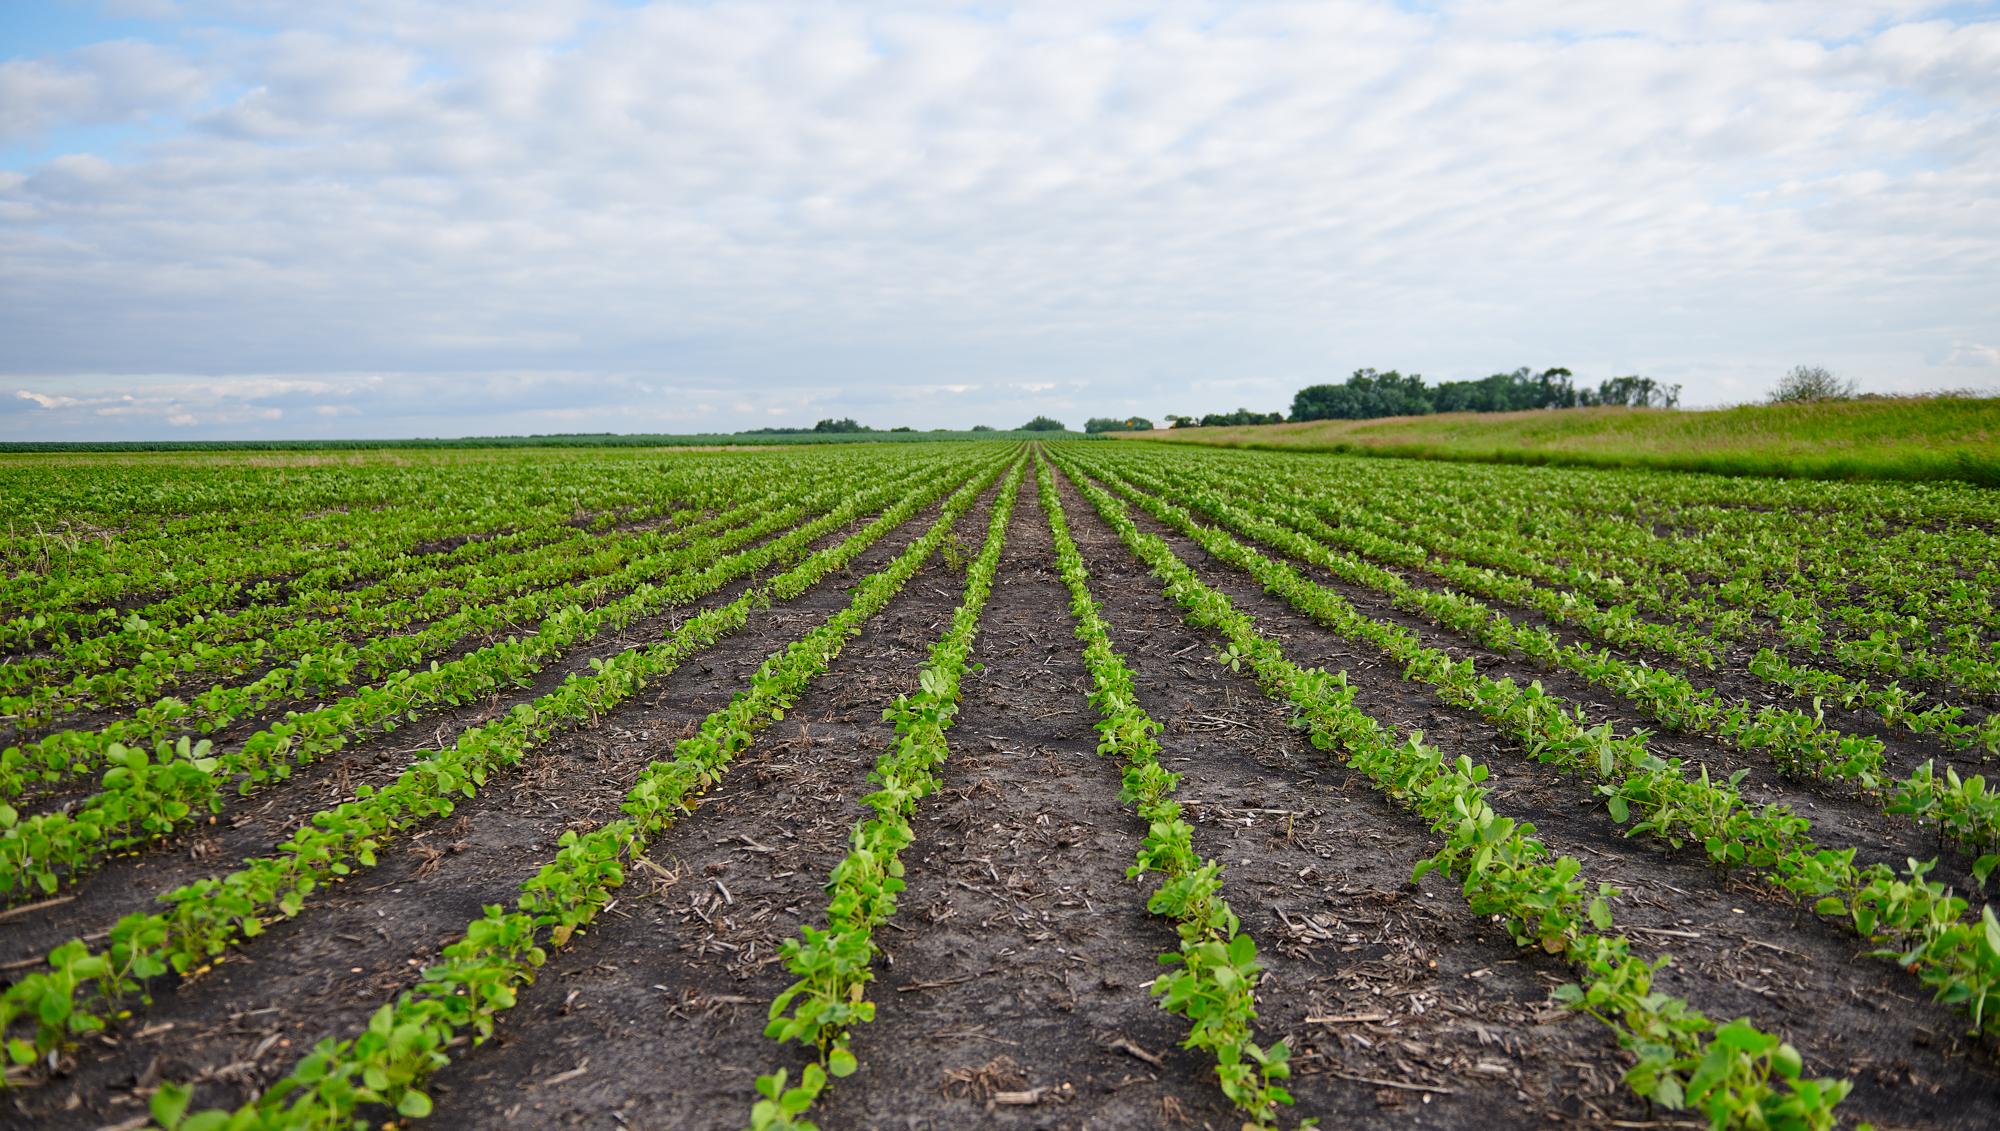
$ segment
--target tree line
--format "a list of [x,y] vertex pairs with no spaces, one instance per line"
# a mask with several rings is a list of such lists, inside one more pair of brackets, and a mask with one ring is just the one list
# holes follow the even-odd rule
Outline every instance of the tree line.
[[[880,429],[862,424],[851,418],[824,418],[811,427],[779,426],[740,430],[737,435],[781,436],[798,435],[845,435],[887,433],[913,433],[919,430],[909,426],[899,426],[887,429]],[[1043,415],[1039,415],[1014,430],[1031,432],[1050,431],[1065,431],[1066,427],[1062,422]],[[994,427],[982,424],[973,426],[966,431],[979,433],[996,432]],[[1150,423],[1142,423],[1142,428],[1151,428]]]
[[1312,385],[1296,393],[1290,420],[1356,419],[1449,412],[1502,412],[1534,409],[1609,406],[1673,408],[1678,405],[1681,387],[1638,375],[1611,377],[1593,388],[1578,386],[1570,369],[1558,367],[1537,372],[1526,367],[1480,379],[1442,382],[1428,386],[1421,375],[1363,368],[1355,371],[1345,383]]
[[[1537,371],[1523,367],[1479,379],[1427,383],[1421,374],[1358,368],[1344,383],[1311,385],[1296,392],[1289,414],[1245,409],[1194,416],[1167,414],[1169,428],[1270,424],[1328,419],[1359,419],[1452,412],[1502,412],[1534,409],[1609,406],[1670,409],[1678,405],[1682,386],[1635,375],[1611,377],[1594,387],[1578,386],[1570,369],[1558,367]],[[820,420],[813,428],[774,427],[751,430],[743,434],[871,433],[877,431],[850,418]],[[1153,420],[1133,415],[1125,418],[1095,417],[1085,422],[1086,433],[1153,430]],[[1066,425],[1047,416],[1036,416],[1016,431],[1062,431]],[[992,431],[991,427],[977,426],[972,431]]]

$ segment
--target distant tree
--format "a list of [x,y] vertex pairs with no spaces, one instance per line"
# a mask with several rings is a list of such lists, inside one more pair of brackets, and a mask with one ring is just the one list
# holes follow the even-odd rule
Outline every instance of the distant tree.
[[973,426],[969,431],[974,432],[993,432],[997,430],[991,426],[982,424]]
[[912,426],[898,426],[890,429],[891,433],[912,433],[916,431]]
[[1201,426],[1199,419],[1195,417],[1175,414],[1168,414],[1166,418],[1170,422],[1170,427],[1175,429]]
[[1509,373],[1498,373],[1479,380],[1441,382],[1430,391],[1431,406],[1435,412],[1497,412],[1575,406],[1578,396],[1571,382],[1571,372],[1563,368],[1548,369],[1537,375],[1526,366]]
[[1205,427],[1241,425],[1257,425],[1281,423],[1284,416],[1280,413],[1259,413],[1240,407],[1232,413],[1209,413],[1201,418],[1200,425]]
[[1090,418],[1086,424],[1086,433],[1097,433],[1121,431],[1134,431],[1151,430],[1153,426],[1152,422],[1142,417],[1119,418]]
[[1062,431],[1067,429],[1062,423],[1049,417],[1039,415],[1018,429],[1022,431]]
[[1681,391],[1680,384],[1664,384],[1647,377],[1630,375],[1610,378],[1602,382],[1594,394],[1586,390],[1579,394],[1578,403],[1586,406],[1595,405],[1643,408],[1648,407],[1672,408],[1677,406]]
[[1853,380],[1841,380],[1824,367],[1799,365],[1784,375],[1769,396],[1769,401],[1775,403],[1849,399],[1855,396],[1859,386]]
[[1404,376],[1397,371],[1379,372],[1370,367],[1354,371],[1346,383],[1309,386],[1295,395],[1290,418],[1296,421],[1323,419],[1364,419],[1388,416],[1425,414],[1432,411],[1432,402],[1420,374]]
[[817,433],[863,433],[875,430],[862,425],[851,418],[836,419],[823,419],[816,424],[813,431]]

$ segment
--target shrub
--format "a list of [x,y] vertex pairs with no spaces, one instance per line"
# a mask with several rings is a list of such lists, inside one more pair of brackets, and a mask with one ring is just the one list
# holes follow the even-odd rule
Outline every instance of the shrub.
[[1857,382],[1840,379],[1823,367],[1801,365],[1795,367],[1782,377],[1769,397],[1771,403],[1800,402],[1851,399],[1857,392]]

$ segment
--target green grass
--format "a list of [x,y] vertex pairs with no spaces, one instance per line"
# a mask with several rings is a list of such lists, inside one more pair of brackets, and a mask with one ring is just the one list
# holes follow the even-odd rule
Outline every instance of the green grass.
[[1114,437],[1284,450],[1320,451],[1450,460],[1601,467],[1623,467],[1817,479],[1958,480],[2000,488],[2000,398],[1943,396],[1748,406],[1704,411],[1612,408],[1442,414],[1430,416],[1116,433]]

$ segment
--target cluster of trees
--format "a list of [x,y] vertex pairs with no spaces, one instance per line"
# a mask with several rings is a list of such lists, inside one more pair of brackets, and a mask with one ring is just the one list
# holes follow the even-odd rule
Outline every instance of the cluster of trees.
[[1420,375],[1360,368],[1345,383],[1316,385],[1301,390],[1295,395],[1290,420],[1358,419],[1443,412],[1500,412],[1532,409],[1609,406],[1673,408],[1678,404],[1681,386],[1635,375],[1609,378],[1593,389],[1575,385],[1571,371],[1558,367],[1537,373],[1526,367],[1476,380],[1450,381],[1431,386]]
[[1172,414],[1167,417],[1173,428],[1226,426],[1231,425],[1251,425],[1283,423],[1284,415],[1276,412],[1260,413],[1240,407],[1232,413],[1209,413],[1199,418]]
[[[1275,424],[1289,420],[1357,419],[1453,412],[1503,412],[1535,409],[1610,406],[1642,408],[1676,408],[1682,387],[1635,375],[1612,377],[1591,388],[1576,385],[1572,371],[1560,366],[1536,372],[1526,367],[1477,379],[1428,384],[1421,375],[1363,368],[1355,371],[1343,384],[1317,384],[1297,391],[1289,414],[1255,412],[1245,408],[1198,417],[1167,414],[1172,428]],[[1857,385],[1816,366],[1800,366],[1787,373],[1769,397],[1774,402],[1846,399],[1857,395]],[[871,433],[878,431],[849,418],[820,420],[814,427],[772,427],[749,430],[741,434]],[[1089,418],[1084,429],[1089,433],[1152,430],[1153,421],[1134,415],[1126,418]],[[1040,414],[1017,430],[1031,432],[1067,430],[1062,422]],[[971,432],[994,432],[992,426],[976,425]],[[912,427],[896,427],[889,432],[912,432]]]

